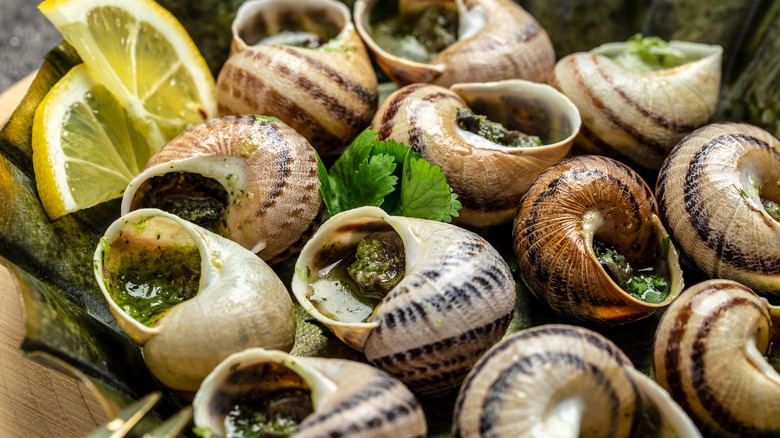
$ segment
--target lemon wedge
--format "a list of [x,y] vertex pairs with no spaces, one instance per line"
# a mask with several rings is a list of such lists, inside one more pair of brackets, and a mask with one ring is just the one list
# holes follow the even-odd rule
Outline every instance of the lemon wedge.
[[77,51],[85,63],[62,79],[39,105],[34,122],[33,157],[40,196],[50,219],[121,196],[127,184],[143,167],[148,159],[174,137],[189,127],[213,117],[216,112],[215,83],[208,66],[184,28],[174,16],[151,0],[47,0],[38,7]]
[[33,126],[33,163],[39,195],[47,214],[53,219],[121,196],[131,179],[139,173],[154,150],[143,134],[138,131],[126,109],[108,89],[93,78],[84,64],[75,67],[53,86],[36,110]]

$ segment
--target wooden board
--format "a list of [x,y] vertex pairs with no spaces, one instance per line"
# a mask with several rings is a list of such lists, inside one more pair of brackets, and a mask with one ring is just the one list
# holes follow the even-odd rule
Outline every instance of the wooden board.
[[[86,435],[99,424],[106,420],[106,416],[95,398],[83,384],[23,357],[19,349],[24,333],[24,327],[21,303],[13,278],[4,267],[0,266],[0,436],[4,438],[27,437],[78,437]],[[35,71],[0,95],[0,127],[4,126],[13,111],[26,93],[34,76]]]

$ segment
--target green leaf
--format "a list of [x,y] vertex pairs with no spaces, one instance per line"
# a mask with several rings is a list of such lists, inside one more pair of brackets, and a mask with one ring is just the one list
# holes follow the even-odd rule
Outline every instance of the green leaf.
[[318,176],[320,183],[320,189],[326,208],[331,215],[336,213],[332,213],[339,210],[334,192],[332,181],[328,174],[327,168],[320,158],[319,154],[315,150],[315,155],[317,160]]
[[401,202],[398,210],[394,214],[411,217],[425,218],[440,221],[449,222],[458,215],[461,205],[447,183],[446,177],[439,166],[433,165],[421,158],[409,157],[404,164],[401,188]]
[[393,175],[396,165],[392,156],[384,154],[372,156],[369,160],[365,160],[358,165],[357,171],[353,173],[353,177],[344,181],[342,187],[345,191],[343,197],[346,201],[341,206],[346,210],[363,206],[381,206],[385,196],[394,191],[398,178]]

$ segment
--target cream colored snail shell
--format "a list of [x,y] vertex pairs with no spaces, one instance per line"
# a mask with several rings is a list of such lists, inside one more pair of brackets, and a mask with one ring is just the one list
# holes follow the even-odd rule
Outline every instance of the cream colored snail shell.
[[605,337],[584,328],[565,325],[544,325],[524,330],[502,340],[484,355],[469,374],[460,389],[454,409],[453,434],[454,438],[489,437],[618,437],[645,436],[639,432],[643,402],[651,403],[660,415],[660,424],[655,431],[664,437],[701,437],[691,421],[662,388],[635,369],[623,352]]
[[[137,343],[143,347],[143,357],[151,373],[168,387],[182,391],[196,391],[202,381],[223,359],[236,352],[252,347],[264,347],[289,351],[293,346],[296,327],[291,298],[284,285],[268,265],[249,251],[235,243],[178,217],[156,209],[141,209],[122,216],[108,228],[94,254],[94,270],[97,281],[119,326]],[[183,248],[197,251],[200,257],[200,270],[196,295],[173,306],[151,326],[143,325],[117,304],[113,296],[122,286],[116,281],[122,274],[123,263],[134,256],[149,257],[159,261],[157,268],[161,270],[171,269],[164,263],[169,251],[178,251]],[[170,274],[163,271],[151,274],[167,278]],[[176,293],[170,289],[163,289],[160,293]],[[176,274],[175,281],[183,280]]]
[[291,436],[295,438],[336,436],[344,438],[371,437],[396,438],[400,436],[421,437],[426,436],[427,426],[421,405],[405,386],[382,371],[365,364],[345,360],[308,357],[295,357],[279,351],[272,351],[257,348],[237,353],[224,360],[204,381],[193,402],[194,420],[197,427],[207,427],[218,437],[226,436],[224,418],[235,405],[242,403],[242,397],[250,402],[266,393],[278,388],[298,388],[310,391],[314,411],[303,420]]
[[681,252],[711,278],[726,278],[741,282],[760,293],[780,295],[780,222],[772,218],[762,205],[761,197],[780,203],[780,141],[762,129],[744,124],[713,124],[693,132],[678,144],[664,164],[655,189],[661,214]]
[[[460,23],[458,41],[440,52],[429,63],[419,63],[390,54],[373,41],[370,31],[370,22],[372,10],[380,0],[358,0],[354,7],[355,26],[379,65],[394,82],[403,85],[414,83],[432,83],[446,87],[459,82],[484,82],[508,79],[524,79],[536,82],[546,82],[550,77],[555,61],[555,53],[548,35],[536,20],[522,8],[510,0],[444,0],[437,3],[453,5],[458,8]],[[430,5],[431,1],[411,0],[400,0],[401,8],[412,13]]]
[[[415,84],[401,88],[385,100],[374,117],[372,124],[380,140],[392,139],[406,144],[428,161],[441,167],[463,207],[456,221],[460,223],[475,226],[488,226],[511,221],[519,201],[534,179],[546,168],[562,160],[569,154],[573,140],[580,128],[580,118],[576,108],[566,97],[549,86],[522,80],[508,80],[498,82],[479,84],[456,84],[448,89],[433,85]],[[525,148],[503,146],[460,128],[455,119],[458,109],[471,108],[476,114],[485,115],[511,129],[518,129],[526,134],[537,135],[545,142],[543,146]]]
[[[671,302],[683,288],[682,275],[675,246],[669,241],[666,260],[657,260],[667,234],[656,213],[657,209],[651,190],[635,172],[623,164],[605,157],[591,156],[578,156],[566,160],[544,171],[532,185],[519,206],[513,228],[514,245],[521,276],[535,296],[547,302],[556,313],[576,320],[615,324],[631,322],[648,316]],[[652,304],[634,298],[615,283],[596,258],[593,247],[594,240],[612,247],[625,256],[633,267],[659,266],[669,278],[669,294],[661,303]]]
[[[428,220],[389,215],[377,207],[362,207],[338,214],[326,221],[301,252],[297,262],[292,287],[294,295],[305,310],[350,346],[365,353],[369,363],[389,373],[403,382],[416,393],[424,395],[441,395],[455,388],[478,358],[506,332],[515,304],[515,283],[506,263],[489,243],[476,234],[452,225]],[[332,300],[334,295],[312,287],[321,269],[341,257],[372,231],[394,231],[401,237],[405,253],[405,274],[373,310],[364,322],[345,322],[326,315],[316,306],[317,296]]]
[[654,346],[654,362],[657,380],[690,415],[707,435],[729,437],[780,436],[780,375],[764,357],[773,342],[777,342],[779,337],[780,309],[770,305],[745,286],[733,281],[719,279],[702,282],[687,289],[668,307],[657,328]]
[[571,99],[579,109],[583,119],[583,126],[574,149],[586,154],[606,155],[642,168],[657,170],[676,143],[688,133],[709,122],[717,107],[720,88],[722,47],[673,41],[669,45],[695,59],[678,67],[651,72],[637,72],[621,66],[610,58],[627,49],[627,43],[611,43],[600,46],[589,52],[567,55],[556,64],[551,83]]
[[[349,10],[344,4],[334,0],[258,0],[244,3],[239,9],[233,24],[233,41],[231,55],[221,70],[217,80],[217,107],[219,115],[234,114],[260,114],[278,117],[305,137],[323,157],[339,154],[369,123],[377,105],[377,81],[367,52],[351,21]],[[320,27],[330,39],[317,49],[258,43],[264,37],[285,29],[285,20],[289,21],[291,16],[310,27]]]
[[[197,125],[175,138],[149,160],[144,171],[131,181],[124,194],[122,205],[122,215],[139,208],[159,206],[152,203],[159,190],[155,183],[167,175],[189,174],[199,176],[214,182],[225,189],[225,197],[221,201],[224,211],[220,222],[215,231],[251,250],[271,265],[281,261],[300,249],[319,224],[322,204],[315,151],[305,139],[291,128],[277,119],[257,116],[226,116]],[[191,190],[193,185],[188,182],[181,186],[183,191]]]

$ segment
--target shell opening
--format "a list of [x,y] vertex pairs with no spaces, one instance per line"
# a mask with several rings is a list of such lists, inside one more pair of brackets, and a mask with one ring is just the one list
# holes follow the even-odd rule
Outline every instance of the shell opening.
[[[372,222],[360,224],[355,232],[360,233],[359,237],[348,243],[334,243],[325,246],[315,254],[308,278],[310,294],[309,299],[316,309],[328,318],[344,323],[353,323],[366,322],[385,295],[403,278],[405,266],[405,258],[403,242],[397,232],[383,220],[377,220]],[[345,227],[353,227],[351,223]]]
[[720,54],[722,50],[719,46],[711,46],[700,44],[673,41],[667,42],[655,37],[644,37],[640,35],[635,35],[626,42],[608,43],[593,49],[591,53],[603,55],[627,69],[641,73],[646,73],[673,69],[689,63],[695,62],[711,56]]
[[347,19],[341,11],[337,11],[323,2],[303,1],[270,0],[246,3],[238,12],[233,25],[234,36],[247,46],[266,45],[282,45],[315,49],[321,47],[338,36],[348,23]]
[[155,325],[170,308],[195,296],[200,289],[201,267],[201,259],[200,248],[189,233],[173,220],[163,217],[145,217],[133,222],[126,223],[104,247],[103,254],[102,272],[107,292],[113,301],[129,316],[140,323],[150,327]]
[[228,205],[228,193],[224,186],[216,180],[196,173],[184,172],[171,172],[147,179],[140,186],[134,195],[130,209],[135,210],[142,208],[156,208],[173,214],[218,234],[226,228],[224,216]]
[[211,425],[220,436],[258,436],[281,437],[291,436],[303,420],[314,412],[310,387],[301,375],[281,363],[262,361],[235,365],[213,393],[209,401],[208,408]]

